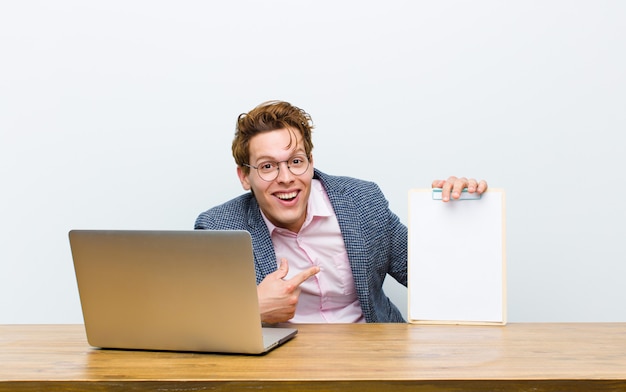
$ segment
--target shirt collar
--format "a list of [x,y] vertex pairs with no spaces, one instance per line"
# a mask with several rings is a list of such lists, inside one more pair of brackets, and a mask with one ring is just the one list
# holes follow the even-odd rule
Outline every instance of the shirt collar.
[[[320,181],[314,178],[311,183],[311,191],[307,206],[307,211],[305,221],[302,227],[302,229],[306,228],[315,217],[328,217],[334,215],[327,195]],[[271,235],[276,229],[280,229],[268,220],[262,210],[261,214],[267,226]],[[285,228],[280,230],[286,230]]]

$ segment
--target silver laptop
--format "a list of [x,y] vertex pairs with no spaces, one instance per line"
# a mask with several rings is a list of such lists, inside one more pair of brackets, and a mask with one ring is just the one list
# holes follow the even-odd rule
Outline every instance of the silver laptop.
[[88,343],[93,346],[103,348],[256,354],[263,354],[295,336],[297,329],[263,327],[260,320],[251,239],[247,231],[146,231],[110,230],[71,230],[69,236]]

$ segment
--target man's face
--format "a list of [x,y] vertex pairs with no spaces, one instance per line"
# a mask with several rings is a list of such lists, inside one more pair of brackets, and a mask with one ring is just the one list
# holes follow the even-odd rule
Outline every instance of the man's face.
[[[252,190],[263,213],[275,226],[287,229],[293,232],[299,232],[305,219],[313,174],[313,161],[311,156],[309,168],[302,175],[295,175],[289,170],[285,162],[295,155],[306,156],[301,134],[298,130],[282,129],[261,133],[251,138],[249,143],[250,165],[257,166],[266,162],[280,162],[277,177],[271,181],[266,181],[259,176],[257,169],[251,168],[247,175],[241,168],[236,169],[244,190]],[[290,141],[293,137],[297,138],[297,143],[292,142],[289,148]]]

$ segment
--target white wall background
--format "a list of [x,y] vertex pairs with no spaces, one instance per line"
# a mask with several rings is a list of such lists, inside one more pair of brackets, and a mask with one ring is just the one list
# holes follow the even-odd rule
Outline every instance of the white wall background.
[[[190,229],[199,212],[241,193],[229,147],[237,115],[268,99],[285,99],[310,112],[317,127],[314,134],[316,167],[330,173],[350,175],[378,182],[394,210],[406,223],[408,189],[429,186],[432,179],[455,174],[488,179],[491,186],[507,190],[508,309],[510,321],[626,321],[626,258],[624,250],[626,212],[624,168],[626,164],[626,3],[618,0],[578,1],[368,1],[250,1],[1,1],[0,7],[0,323],[82,323],[82,318],[66,232],[74,228]],[[390,283],[388,290],[402,310],[406,307],[406,291]]]

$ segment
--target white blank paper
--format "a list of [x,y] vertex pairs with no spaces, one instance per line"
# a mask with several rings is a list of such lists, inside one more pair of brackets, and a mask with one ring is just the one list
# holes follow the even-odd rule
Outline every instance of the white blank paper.
[[409,191],[409,277],[408,286],[409,321],[415,323],[453,323],[506,324],[505,267],[505,199],[503,190],[488,190],[479,200],[455,200],[445,203],[440,200],[433,200],[432,189]]

